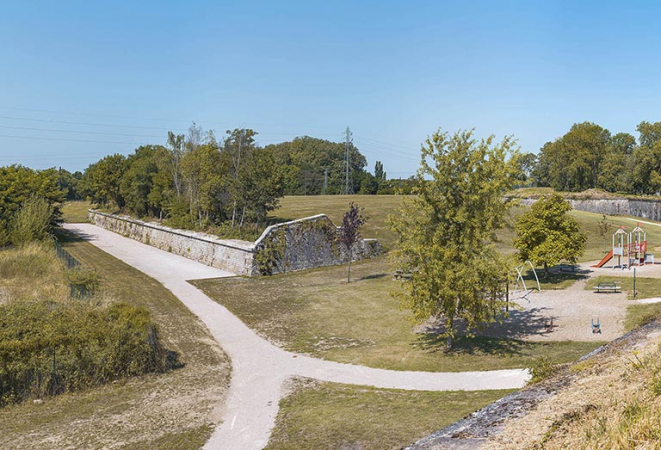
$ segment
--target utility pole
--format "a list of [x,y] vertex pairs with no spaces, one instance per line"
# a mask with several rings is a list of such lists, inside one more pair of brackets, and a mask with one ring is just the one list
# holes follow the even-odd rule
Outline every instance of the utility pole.
[[347,196],[353,194],[352,183],[350,173],[350,147],[352,142],[351,138],[352,134],[348,125],[345,132],[345,187],[344,192]]
[[326,168],[324,168],[324,175],[323,190],[322,194],[325,195],[326,195],[327,191],[327,181],[328,169]]

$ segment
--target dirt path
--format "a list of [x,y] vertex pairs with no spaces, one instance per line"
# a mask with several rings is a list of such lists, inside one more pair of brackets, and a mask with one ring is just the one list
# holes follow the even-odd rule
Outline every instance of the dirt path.
[[233,274],[201,264],[132,240],[90,224],[66,224],[66,228],[78,234],[94,245],[159,281],[201,319],[232,360],[232,378],[222,422],[205,446],[206,449],[261,449],[267,444],[276,416],[285,381],[294,376],[302,376],[326,381],[374,386],[384,388],[439,391],[448,390],[474,390],[518,388],[523,386],[529,377],[527,371],[520,369],[477,372],[443,373],[392,371],[320,360],[284,351],[260,337],[227,310],[190,284],[186,280],[233,276]]

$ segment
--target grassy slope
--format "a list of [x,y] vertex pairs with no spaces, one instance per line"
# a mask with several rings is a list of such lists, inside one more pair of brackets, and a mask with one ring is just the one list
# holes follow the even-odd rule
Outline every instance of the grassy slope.
[[88,209],[92,208],[92,204],[87,201],[69,201],[64,204],[62,209],[64,217],[65,222],[72,223],[79,223],[88,222],[87,217],[87,213]]
[[565,342],[549,344],[508,341],[480,338],[459,340],[453,353],[443,353],[444,341],[438,340],[434,336],[414,333],[412,323],[407,320],[407,314],[398,308],[398,300],[388,294],[395,286],[386,260],[382,258],[356,263],[353,270],[354,282],[346,284],[346,267],[331,267],[256,279],[240,278],[195,281],[195,285],[229,309],[252,328],[273,341],[283,344],[285,348],[333,360],[399,370],[457,371],[520,367],[529,364],[534,357],[546,355],[557,361],[569,361],[593,349],[598,344]]
[[446,392],[423,392],[369,388],[341,384],[302,382],[293,394],[281,400],[279,413],[276,420],[276,427],[266,450],[335,449],[340,448],[369,450],[398,449],[458,420],[470,413],[494,401],[511,391]]
[[[337,225],[341,222],[342,215],[348,208],[349,203],[353,201],[358,205],[365,208],[364,213],[369,219],[362,232],[363,236],[370,238],[377,238],[387,247],[392,247],[396,240],[396,236],[388,227],[388,216],[395,213],[405,196],[357,196],[292,196],[282,199],[280,208],[271,213],[271,217],[280,220],[291,220],[316,214],[326,213]],[[611,234],[623,225],[630,230],[635,226],[636,222],[628,217],[608,216],[608,221],[612,224],[604,242],[598,232],[598,221],[603,217],[598,214],[580,211],[573,211],[569,214],[580,222],[582,230],[588,234],[588,240],[585,254],[581,257],[579,261],[591,261],[600,259],[604,254],[604,249],[608,250],[611,244]],[[513,229],[504,229],[499,231],[498,235],[501,241],[497,246],[502,251],[506,253],[514,253],[512,245],[515,235]],[[644,226],[651,248],[661,245],[661,227],[649,226]],[[522,207],[514,207],[511,213],[513,220],[527,209]]]
[[377,239],[387,247],[391,247],[397,238],[388,225],[388,215],[394,213],[401,203],[402,199],[407,197],[391,195],[371,196],[355,195],[351,196],[339,195],[334,196],[328,195],[326,196],[292,196],[284,197],[281,201],[281,207],[271,213],[271,217],[278,220],[292,220],[319,214],[327,214],[336,225],[341,225],[342,215],[348,210],[350,202],[354,202],[360,207],[365,207],[363,214],[369,219],[361,232],[364,237]]
[[553,450],[580,449],[661,449],[661,430],[659,426],[661,415],[661,355],[659,351],[659,337],[652,327],[637,335],[633,342],[620,342],[599,355],[570,367],[569,374],[560,373],[560,377],[573,376],[552,397],[543,400],[523,416],[505,420],[503,434],[486,443],[485,447],[501,450],[520,449]]
[[218,419],[214,410],[221,403],[229,381],[229,361],[222,351],[213,341],[203,325],[168,291],[159,283],[86,242],[68,240],[64,247],[85,265],[97,269],[103,277],[103,286],[112,296],[128,303],[144,306],[150,309],[168,349],[176,351],[185,366],[168,374],[147,376],[74,394],[69,394],[47,400],[41,405],[28,404],[0,409],[0,448],[99,448],[111,445],[115,448],[198,449],[207,440]]

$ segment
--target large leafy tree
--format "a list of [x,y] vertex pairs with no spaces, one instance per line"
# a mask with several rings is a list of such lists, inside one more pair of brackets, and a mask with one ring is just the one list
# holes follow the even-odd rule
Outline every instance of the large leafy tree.
[[543,197],[533,204],[530,210],[519,216],[515,224],[516,236],[514,245],[519,251],[519,257],[521,261],[530,260],[534,265],[543,265],[546,278],[549,273],[549,267],[554,265],[564,260],[574,264],[584,252],[588,236],[580,231],[580,223],[566,214],[573,208],[562,196],[555,194],[548,197]]
[[242,197],[242,186],[245,180],[241,180],[242,174],[246,172],[242,170],[248,158],[257,147],[255,139],[258,133],[251,129],[238,128],[233,130],[227,130],[227,136],[224,141],[223,151],[223,155],[231,161],[231,169],[232,182],[230,185],[230,191],[232,199],[232,213],[231,217],[232,223],[232,228],[239,220],[237,215],[242,205],[239,204],[239,198]]
[[244,157],[244,161],[238,172],[238,176],[234,183],[231,192],[240,213],[238,222],[241,226],[246,221],[262,224],[266,222],[268,212],[273,210],[278,206],[280,197],[284,194],[281,173],[275,162],[272,152],[266,149],[258,148],[252,150]]
[[[264,147],[273,153],[277,164],[282,168],[284,180],[284,191],[286,195],[300,195],[339,194],[344,186],[345,166],[345,144],[306,136],[296,138],[292,141],[271,145]],[[366,159],[352,143],[349,148],[350,158],[350,170],[353,183],[354,192],[360,191],[361,183],[365,176]]]
[[636,141],[634,137],[627,133],[619,133],[611,137],[602,162],[598,180],[599,187],[611,192],[633,192],[631,159],[633,152],[636,147]]
[[125,156],[118,154],[113,154],[105,157],[87,168],[81,182],[81,186],[86,195],[90,197],[94,203],[107,205],[112,201],[120,208],[124,207],[125,201],[121,191],[121,182],[127,167]]
[[79,182],[82,178],[83,174],[79,171],[72,173],[59,167],[58,172],[58,179],[57,183],[60,189],[66,193],[66,200],[84,200],[84,197],[80,191],[78,186]]
[[12,222],[24,205],[32,199],[38,199],[47,203],[48,215],[48,232],[61,221],[61,204],[65,199],[66,194],[58,185],[58,172],[54,169],[38,171],[17,165],[0,167],[0,245],[4,245],[7,241],[8,231],[12,226]]
[[661,122],[651,123],[643,121],[638,125],[637,130],[639,133],[639,145],[633,152],[631,160],[631,179],[634,192],[645,194],[654,194],[661,191]]
[[568,191],[580,191],[590,188],[598,188],[598,181],[601,165],[607,150],[610,139],[610,132],[596,124],[588,122],[573,124],[569,132],[553,142],[545,144],[540,152],[539,161],[540,168],[546,171],[542,174],[538,173],[538,177],[557,190]]
[[162,206],[161,202],[154,202],[159,198],[152,194],[154,187],[154,180],[159,172],[158,159],[168,152],[164,147],[147,145],[137,148],[134,153],[127,158],[125,171],[120,182],[120,192],[126,204],[127,208],[139,216],[149,214],[159,216],[161,211]]
[[461,320],[469,330],[481,323],[495,320],[500,301],[505,273],[499,253],[494,249],[495,231],[504,225],[510,203],[504,199],[504,194],[512,188],[518,176],[518,152],[514,139],[508,137],[496,144],[493,136],[480,140],[474,138],[472,131],[462,131],[452,135],[439,132],[429,137],[422,147],[421,166],[417,173],[418,195],[404,203],[398,214],[391,217],[391,224],[398,237],[398,245],[393,255],[398,269],[411,273],[410,281],[403,282],[402,305],[411,310],[415,319],[420,322],[430,317],[438,317],[444,319],[448,347],[457,332],[457,321]]

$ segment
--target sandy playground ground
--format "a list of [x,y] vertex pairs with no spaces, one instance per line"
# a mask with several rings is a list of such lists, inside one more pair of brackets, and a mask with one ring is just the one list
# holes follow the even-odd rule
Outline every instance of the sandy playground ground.
[[[584,276],[568,288],[556,290],[545,289],[540,292],[535,291],[524,297],[524,291],[511,292],[510,299],[519,305],[520,309],[510,310],[509,317],[501,324],[491,324],[477,334],[493,337],[519,339],[538,342],[571,340],[576,341],[610,341],[624,334],[624,322],[627,307],[637,304],[659,302],[661,299],[627,300],[626,292],[613,293],[605,292],[598,293],[585,289],[587,281],[591,278],[606,276],[621,278],[633,277],[633,270],[616,268],[605,266],[601,268],[592,268],[595,262],[580,264],[575,271]],[[661,264],[636,266],[636,277],[661,278]],[[592,321],[600,323],[601,333],[592,333]],[[429,323],[425,328],[429,330],[435,327]],[[528,288],[532,287],[529,281]]]

